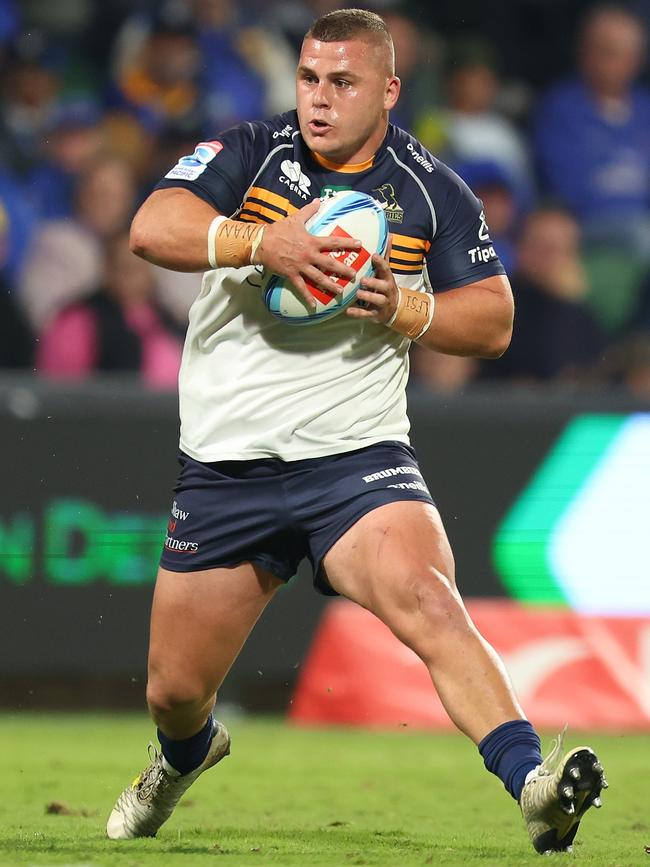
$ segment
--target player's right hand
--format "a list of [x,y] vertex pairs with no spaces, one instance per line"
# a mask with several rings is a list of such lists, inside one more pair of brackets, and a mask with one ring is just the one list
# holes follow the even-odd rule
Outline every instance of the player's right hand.
[[346,280],[356,280],[356,272],[328,254],[344,251],[359,249],[362,242],[349,238],[312,236],[305,228],[305,224],[320,208],[320,199],[314,200],[290,216],[265,227],[263,237],[254,257],[253,264],[259,264],[271,273],[288,278],[311,309],[315,309],[315,301],[305,282],[307,279],[314,285],[331,293],[340,294],[342,290],[327,274],[333,274]]

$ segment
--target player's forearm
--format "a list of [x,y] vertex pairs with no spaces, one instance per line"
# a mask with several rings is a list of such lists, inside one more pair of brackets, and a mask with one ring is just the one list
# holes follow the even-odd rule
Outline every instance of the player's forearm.
[[210,225],[217,213],[211,206],[184,188],[156,190],[150,195],[136,214],[131,227],[131,250],[151,263],[173,270],[191,272],[209,270],[207,238]]
[[417,342],[426,348],[452,355],[496,358],[502,355],[509,345],[512,331],[514,306],[509,282],[506,277],[493,277],[486,280],[435,295],[435,309],[430,326]]

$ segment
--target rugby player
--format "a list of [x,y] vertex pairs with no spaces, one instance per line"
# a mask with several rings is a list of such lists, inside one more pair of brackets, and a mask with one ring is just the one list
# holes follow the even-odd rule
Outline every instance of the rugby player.
[[[562,754],[561,741],[543,762],[539,738],[520,707],[500,659],[472,624],[455,585],[453,556],[442,523],[409,443],[405,395],[410,341],[442,353],[496,358],[508,348],[514,305],[509,284],[491,243],[481,204],[463,182],[407,133],[389,124],[388,115],[400,95],[391,38],[380,16],[348,8],[321,17],[305,36],[297,71],[297,109],[264,122],[244,123],[203,144],[173,167],[139,210],[132,225],[132,249],[143,258],[170,269],[205,272],[201,293],[192,307],[179,382],[181,422],[179,474],[152,607],[147,698],[162,750],[119,798],[108,820],[108,837],[121,839],[155,835],[191,782],[229,753],[230,735],[212,715],[218,689],[265,605],[306,556],[311,561],[317,590],[347,597],[373,612],[424,661],[451,720],[476,743],[484,762],[519,803],[536,850],[568,850],[585,810],[600,803],[603,769],[588,746]],[[339,188],[355,188],[385,202],[393,240],[388,259],[375,257],[376,277],[364,279],[360,306],[311,328],[291,327],[270,315],[260,296],[261,269],[289,278],[309,304],[306,281],[331,292],[330,272],[351,279],[352,269],[327,253],[357,249],[354,239],[310,237],[303,224],[319,208],[317,197]]]

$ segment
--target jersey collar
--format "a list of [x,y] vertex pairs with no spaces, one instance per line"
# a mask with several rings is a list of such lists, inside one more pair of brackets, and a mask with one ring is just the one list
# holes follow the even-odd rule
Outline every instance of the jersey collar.
[[392,125],[389,124],[385,137],[376,152],[367,160],[363,162],[354,164],[350,163],[340,164],[334,162],[312,151],[309,151],[312,159],[323,168],[331,172],[344,173],[359,173],[368,170],[377,164],[383,154],[393,130]]
[[312,157],[318,164],[330,171],[342,173],[358,173],[368,169],[374,165],[376,154],[374,154],[367,160],[361,163],[351,164],[337,164],[323,156],[312,151]]

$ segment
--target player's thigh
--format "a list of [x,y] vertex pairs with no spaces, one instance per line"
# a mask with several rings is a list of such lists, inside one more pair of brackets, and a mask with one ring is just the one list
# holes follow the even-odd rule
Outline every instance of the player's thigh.
[[250,562],[232,567],[222,567],[193,572],[172,572],[160,567],[157,578],[152,605],[149,656],[149,679],[162,679],[171,685],[186,684],[188,692],[216,690],[223,680],[258,618],[282,582],[269,572]]
[[328,552],[323,562],[327,578],[334,590],[366,607],[388,622],[394,613],[422,606],[427,599],[434,605],[443,605],[448,596],[458,599],[455,583],[455,572],[453,554],[438,510],[431,504],[415,501],[399,501],[383,505],[366,514],[347,531]]

